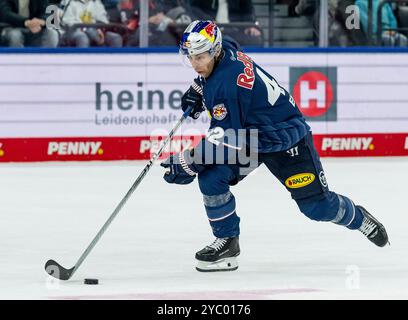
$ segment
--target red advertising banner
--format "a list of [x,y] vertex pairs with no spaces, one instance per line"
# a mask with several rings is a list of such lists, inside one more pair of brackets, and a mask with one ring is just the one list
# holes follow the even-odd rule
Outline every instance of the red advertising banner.
[[380,134],[340,134],[314,135],[314,140],[316,148],[321,156],[339,157],[362,156],[404,156],[408,155],[408,133],[388,133]]
[[[139,160],[148,159],[160,148],[163,137],[106,137],[44,138],[0,138],[0,162],[26,162],[49,161],[97,161],[120,160]],[[374,134],[343,134],[313,135],[316,148],[322,157],[387,156],[408,156],[408,133],[378,133]],[[165,149],[161,158],[165,158],[171,153],[190,148],[197,144],[202,136],[176,136]]]

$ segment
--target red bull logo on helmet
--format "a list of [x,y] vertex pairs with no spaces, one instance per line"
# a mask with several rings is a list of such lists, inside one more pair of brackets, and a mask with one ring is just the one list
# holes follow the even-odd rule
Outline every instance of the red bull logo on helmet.
[[209,23],[208,25],[204,27],[204,29],[199,32],[202,35],[208,39],[212,42],[214,42],[215,38],[216,26],[214,23]]

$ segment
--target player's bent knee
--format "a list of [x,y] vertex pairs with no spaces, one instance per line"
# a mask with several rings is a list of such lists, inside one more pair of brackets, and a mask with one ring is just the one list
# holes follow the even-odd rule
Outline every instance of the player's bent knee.
[[337,195],[331,192],[329,192],[324,198],[316,200],[306,199],[296,200],[298,206],[300,210],[304,215],[313,220],[318,221],[332,221],[335,217],[337,213],[339,205],[339,201]]
[[205,195],[217,195],[225,193],[229,191],[229,182],[234,176],[233,171],[226,166],[221,165],[219,166],[215,166],[205,170],[198,175],[198,179],[200,191]]

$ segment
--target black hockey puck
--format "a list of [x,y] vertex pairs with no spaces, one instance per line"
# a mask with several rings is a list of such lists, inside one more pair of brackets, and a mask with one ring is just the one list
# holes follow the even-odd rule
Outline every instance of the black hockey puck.
[[99,279],[85,279],[84,282],[84,284],[95,285],[99,283],[98,280]]

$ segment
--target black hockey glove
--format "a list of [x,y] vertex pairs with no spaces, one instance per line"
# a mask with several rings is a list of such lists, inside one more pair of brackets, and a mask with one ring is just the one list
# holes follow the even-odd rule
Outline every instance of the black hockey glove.
[[196,165],[192,160],[191,152],[194,152],[189,150],[184,150],[186,151],[172,155],[165,161],[160,165],[165,168],[170,168],[170,170],[165,173],[163,177],[165,181],[169,183],[182,184],[189,184],[195,179],[196,175],[204,169],[204,166],[200,165]]
[[193,85],[191,85],[189,89],[185,92],[181,99],[181,106],[184,113],[186,111],[188,107],[192,106],[192,110],[189,116],[194,119],[198,119],[201,113],[201,112],[205,111],[205,108],[203,104],[202,90],[201,88],[200,81],[196,78],[194,81]]

